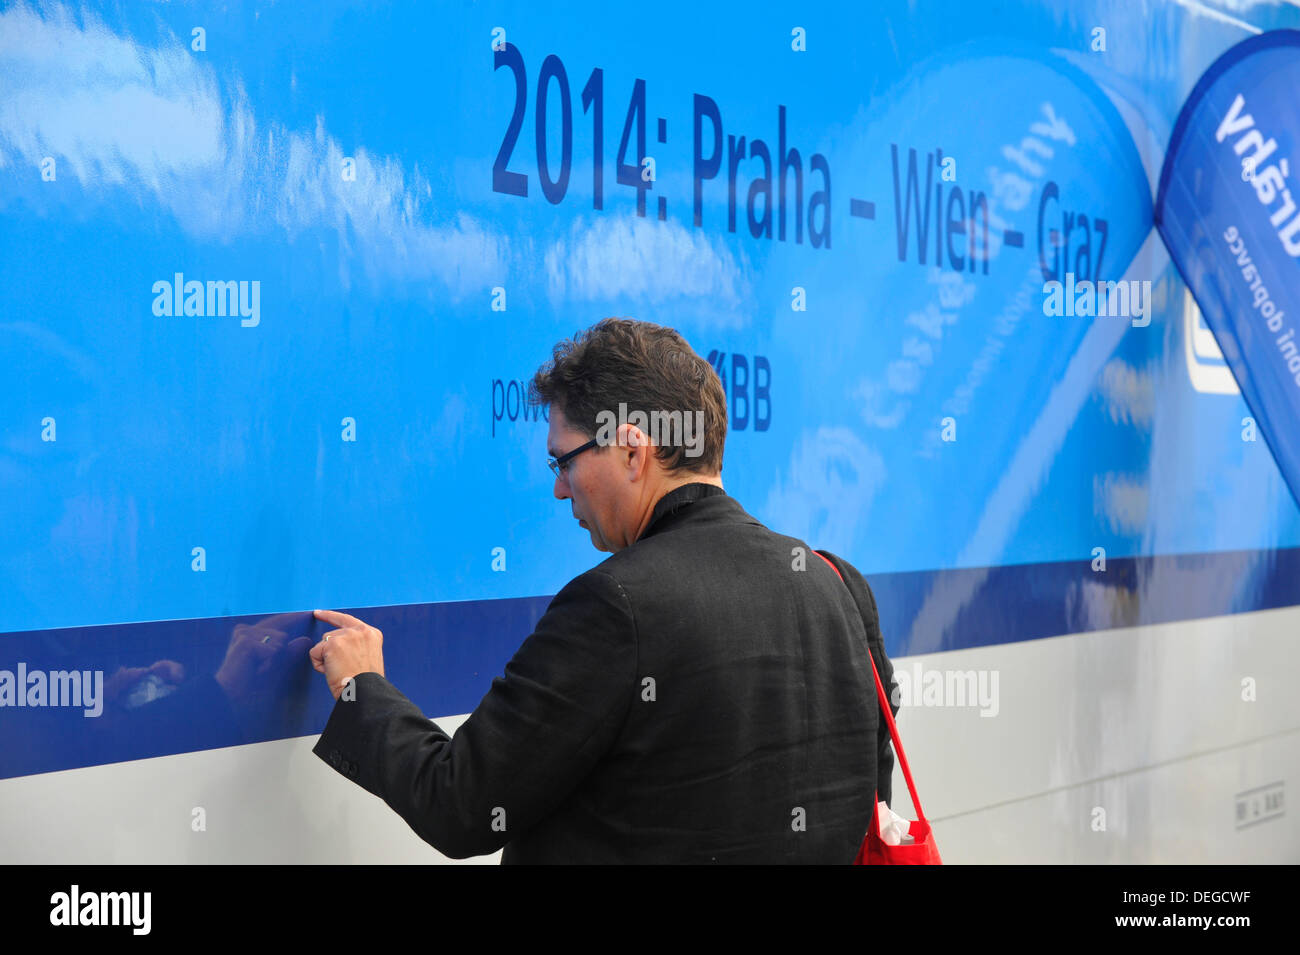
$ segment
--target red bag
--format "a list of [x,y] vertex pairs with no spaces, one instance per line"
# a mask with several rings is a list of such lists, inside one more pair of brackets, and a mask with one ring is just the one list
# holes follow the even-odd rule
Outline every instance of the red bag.
[[[869,647],[868,653],[882,714],[888,725],[893,743],[915,808],[919,818],[911,822],[908,833],[913,839],[913,844],[889,845],[880,837],[880,822],[878,816],[878,800],[873,792],[873,811],[869,828],[854,861],[854,865],[937,865],[942,864],[930,825],[924,815],[892,713],[886,701],[886,695]],[[819,553],[823,560],[844,580],[835,564]]]

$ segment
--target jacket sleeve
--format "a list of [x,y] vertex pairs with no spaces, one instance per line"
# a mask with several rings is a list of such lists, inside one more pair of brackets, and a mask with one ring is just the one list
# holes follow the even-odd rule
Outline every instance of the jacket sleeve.
[[636,692],[637,640],[631,605],[619,582],[597,568],[574,579],[553,599],[544,615],[454,737],[448,736],[385,678],[373,672],[355,677],[355,700],[339,699],[313,752],[395,810],[423,840],[453,859],[492,853],[551,813],[578,785],[617,738]]
[[[894,680],[894,668],[886,653],[874,596],[866,579],[848,562],[828,551],[818,551],[830,560],[839,570],[862,615],[868,645],[882,685],[889,696],[890,712],[896,716],[900,708]],[[892,773],[895,762],[889,728],[883,716],[878,720],[877,737],[877,798],[892,806]]]
[[[870,618],[864,612],[864,621],[867,625],[868,644],[875,661],[881,683],[889,697],[890,713],[896,716],[900,708],[894,680],[894,668],[886,653],[876,605],[873,592],[865,578],[860,578],[868,600]],[[892,741],[888,726],[883,717],[878,722],[877,741],[877,785],[878,799],[883,800],[892,807],[892,773],[895,761],[892,749]]]

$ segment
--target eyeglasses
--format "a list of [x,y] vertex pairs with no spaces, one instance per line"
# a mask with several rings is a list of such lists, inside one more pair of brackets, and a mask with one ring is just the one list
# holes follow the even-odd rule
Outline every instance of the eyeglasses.
[[595,438],[558,458],[552,458],[548,461],[548,465],[557,478],[562,476],[567,473],[570,460],[579,454],[597,445],[598,441]]

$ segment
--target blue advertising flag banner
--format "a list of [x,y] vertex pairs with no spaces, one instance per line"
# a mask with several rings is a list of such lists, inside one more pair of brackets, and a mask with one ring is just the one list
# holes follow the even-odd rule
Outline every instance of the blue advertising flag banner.
[[1192,292],[1293,495],[1300,501],[1300,322],[1300,188],[1293,187],[1292,173],[1300,168],[1300,31],[1276,30],[1248,39],[1224,53],[1201,78],[1179,115],[1163,167],[1155,214],[1157,228]]

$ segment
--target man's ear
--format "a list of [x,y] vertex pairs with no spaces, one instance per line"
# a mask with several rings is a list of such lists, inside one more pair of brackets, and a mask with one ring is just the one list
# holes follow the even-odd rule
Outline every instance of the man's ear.
[[631,477],[639,477],[648,464],[653,452],[648,436],[635,425],[628,423],[623,423],[619,428],[618,432],[619,442],[618,447],[628,456],[625,460]]

